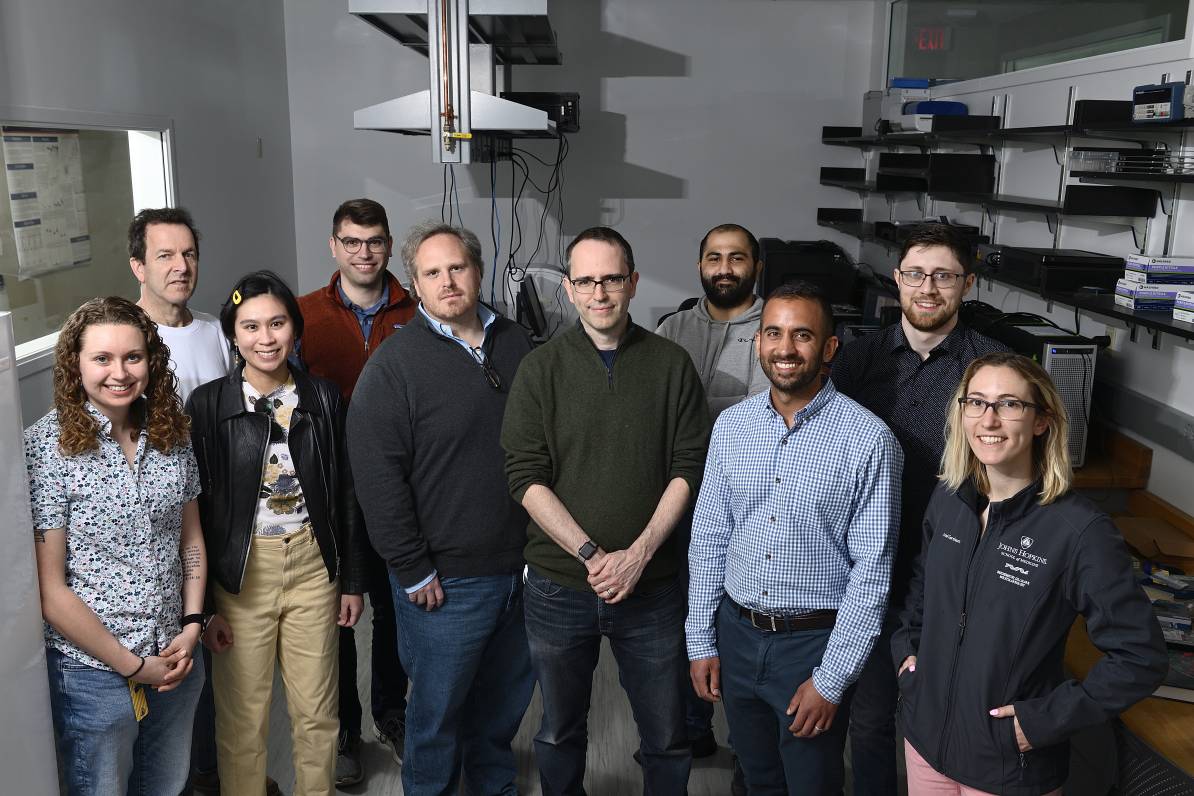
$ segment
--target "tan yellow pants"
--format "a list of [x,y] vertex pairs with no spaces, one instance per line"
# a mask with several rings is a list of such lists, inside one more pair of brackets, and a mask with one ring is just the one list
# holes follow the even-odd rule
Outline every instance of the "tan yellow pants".
[[231,624],[233,646],[212,658],[218,764],[222,793],[240,796],[265,794],[268,724],[275,660],[280,666],[292,728],[295,796],[331,796],[334,792],[334,772],[338,727],[338,583],[330,581],[317,543],[309,529],[283,537],[253,537],[240,594],[233,594],[215,586],[215,602],[218,613]]

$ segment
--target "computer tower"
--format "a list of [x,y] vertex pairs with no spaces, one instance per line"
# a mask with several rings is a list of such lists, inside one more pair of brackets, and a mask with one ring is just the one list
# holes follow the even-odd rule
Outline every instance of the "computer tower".
[[1092,343],[1072,343],[1048,341],[1042,344],[1041,363],[1052,379],[1066,408],[1069,418],[1069,433],[1068,444],[1072,466],[1078,468],[1084,465],[1089,426],[1090,405],[1094,381],[1094,373],[1098,346]]

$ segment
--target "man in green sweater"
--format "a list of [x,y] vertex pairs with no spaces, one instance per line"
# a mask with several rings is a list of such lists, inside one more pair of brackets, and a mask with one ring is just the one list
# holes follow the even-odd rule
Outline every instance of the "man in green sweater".
[[615,230],[598,226],[581,233],[568,247],[564,287],[579,315],[579,324],[525,357],[509,393],[501,436],[511,493],[529,512],[525,606],[526,631],[543,703],[543,721],[534,742],[544,796],[582,793],[587,739],[587,714],[602,635],[609,638],[638,727],[645,795],[685,793],[691,762],[684,720],[685,653],[683,592],[678,580],[680,558],[670,534],[699,488],[711,424],[699,378],[685,350],[631,322],[628,310],[638,280],[630,244]]

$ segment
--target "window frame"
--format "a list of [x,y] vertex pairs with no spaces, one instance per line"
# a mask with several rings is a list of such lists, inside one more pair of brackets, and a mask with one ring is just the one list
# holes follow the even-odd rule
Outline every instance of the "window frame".
[[[165,192],[167,206],[175,207],[177,182],[174,123],[172,118],[158,115],[109,113],[71,109],[47,108],[32,106],[0,105],[0,126],[28,126],[32,127],[93,130],[112,132],[145,131],[161,135],[162,139]],[[54,347],[57,341],[58,332],[53,332],[42,337],[16,344],[16,351],[18,379],[22,379],[52,368]]]
[[[1189,2],[1188,6],[1184,38],[1173,41],[1034,67],[1012,72],[968,79],[940,87],[943,94],[989,91],[1052,80],[1184,60],[1194,58],[1194,2]],[[884,26],[883,63],[884,87],[890,84],[890,56],[893,6],[898,2],[909,2],[909,0],[888,0]]]

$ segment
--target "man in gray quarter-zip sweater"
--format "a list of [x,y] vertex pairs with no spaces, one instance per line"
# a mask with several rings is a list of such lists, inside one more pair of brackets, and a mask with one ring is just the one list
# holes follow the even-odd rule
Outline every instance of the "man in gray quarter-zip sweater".
[[588,714],[593,676],[603,636],[609,638],[639,731],[645,796],[685,793],[692,759],[684,728],[683,690],[686,677],[683,626],[685,610],[672,529],[687,509],[700,484],[711,423],[697,373],[682,348],[632,323],[628,310],[638,279],[630,246],[615,230],[599,227],[584,231],[568,246],[565,288],[579,315],[578,324],[531,353],[523,362],[507,403],[502,433],[510,491],[531,515],[526,556],[525,618],[532,660],[543,701],[543,721],[534,742],[544,796],[583,793]]

